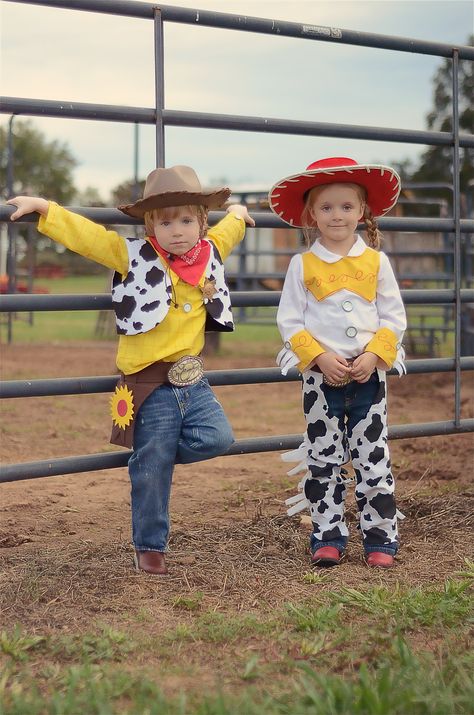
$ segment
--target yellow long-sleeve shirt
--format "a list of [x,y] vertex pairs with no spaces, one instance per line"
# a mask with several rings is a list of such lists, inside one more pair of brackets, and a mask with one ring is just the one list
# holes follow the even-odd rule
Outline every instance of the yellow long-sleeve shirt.
[[[173,284],[178,308],[171,307],[165,319],[150,331],[137,335],[120,335],[116,360],[118,369],[125,374],[132,374],[157,361],[174,361],[185,355],[197,355],[203,350],[206,313],[201,288],[204,283],[203,276],[199,286],[194,287],[186,283],[170,269],[169,274]],[[120,273],[124,278],[128,271],[128,254],[125,239],[117,233],[50,202],[47,216],[40,216],[38,227],[40,232],[77,253]],[[208,237],[213,241],[223,261],[243,238],[245,233],[245,221],[235,214],[230,213],[208,231]],[[182,309],[185,304],[192,305],[188,313]],[[157,261],[163,265],[162,259],[157,254]]]

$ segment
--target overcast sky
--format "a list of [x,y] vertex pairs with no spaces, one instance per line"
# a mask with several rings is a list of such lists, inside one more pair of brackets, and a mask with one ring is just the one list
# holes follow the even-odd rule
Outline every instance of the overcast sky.
[[[165,107],[169,109],[402,128],[426,129],[425,117],[432,105],[432,77],[443,60],[437,57],[273,36],[165,23]],[[154,107],[153,21],[7,2],[1,2],[1,94],[8,96],[146,107]],[[421,145],[169,127],[166,131],[166,165],[189,164],[197,170],[203,182],[210,184],[224,178],[231,187],[254,184],[268,188],[283,175],[295,173],[322,156],[351,156],[360,161],[389,163],[407,158],[416,159],[424,149]],[[166,4],[333,27],[463,45],[473,28],[473,4],[471,0],[290,0],[195,0],[171,0]],[[49,138],[66,142],[79,163],[74,175],[78,188],[97,187],[105,200],[113,186],[133,176],[133,127],[127,124],[65,119],[32,118],[35,125]],[[154,128],[144,124],[140,128],[139,168],[142,178],[155,167]],[[0,123],[5,124],[9,117],[0,114]]]

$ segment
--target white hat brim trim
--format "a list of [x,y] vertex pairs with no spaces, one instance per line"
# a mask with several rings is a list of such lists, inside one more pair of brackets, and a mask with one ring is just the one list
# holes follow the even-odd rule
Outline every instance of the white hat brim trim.
[[[290,176],[280,181],[273,185],[268,194],[270,207],[273,211],[273,206],[279,206],[280,202],[276,203],[272,200],[282,195],[272,193],[275,191],[288,188],[289,183],[296,184],[301,183],[302,179],[307,177],[324,175],[335,176],[340,173],[351,174],[361,172],[369,174],[373,171],[378,170],[382,178],[386,172],[390,174],[389,182],[397,181],[398,186],[397,190],[393,196],[392,201],[389,207],[382,210],[384,214],[391,210],[395,204],[400,193],[401,185],[401,181],[400,177],[396,171],[390,167],[383,165],[358,165],[356,166],[346,166],[336,167],[330,170],[322,169],[311,170]],[[294,218],[290,219],[283,218],[284,211],[280,212],[275,211],[285,222],[292,226],[295,226]]]

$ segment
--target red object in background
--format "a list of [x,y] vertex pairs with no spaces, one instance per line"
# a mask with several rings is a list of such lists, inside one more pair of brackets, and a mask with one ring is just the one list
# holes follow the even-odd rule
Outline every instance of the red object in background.
[[[0,294],[7,294],[9,291],[9,283],[8,276],[4,274],[0,275]],[[25,281],[17,281],[16,286],[16,293],[29,293],[28,286]],[[41,294],[46,294],[50,292],[47,288],[39,286],[34,286],[32,293]]]
[[61,266],[54,265],[43,263],[43,264],[36,266],[34,270],[34,277],[53,278],[60,278],[65,277],[66,273],[65,269]]

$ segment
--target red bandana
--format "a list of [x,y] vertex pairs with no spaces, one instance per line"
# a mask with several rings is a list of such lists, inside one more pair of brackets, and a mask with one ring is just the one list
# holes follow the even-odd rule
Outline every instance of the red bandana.
[[164,258],[166,262],[177,275],[185,282],[193,286],[197,286],[203,274],[209,259],[211,247],[208,241],[200,239],[195,246],[182,256],[171,254],[162,248],[154,236],[149,236],[148,239],[150,243],[160,256]]

